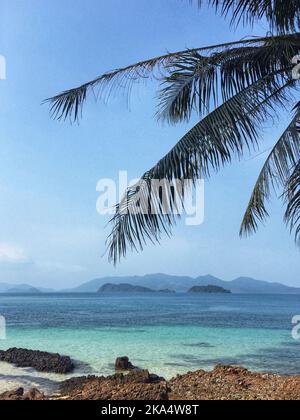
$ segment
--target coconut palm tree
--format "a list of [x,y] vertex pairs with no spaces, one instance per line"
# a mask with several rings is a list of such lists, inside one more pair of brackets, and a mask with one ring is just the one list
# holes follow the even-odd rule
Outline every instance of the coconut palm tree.
[[[193,180],[208,177],[236,158],[240,159],[246,152],[257,152],[262,140],[260,136],[262,127],[269,119],[279,118],[282,108],[291,110],[292,120],[279,139],[275,141],[259,175],[242,222],[240,235],[248,235],[257,231],[259,224],[268,217],[267,203],[274,191],[279,192],[287,203],[285,221],[295,233],[296,241],[300,241],[300,103],[297,98],[300,78],[296,60],[291,61],[300,52],[300,0],[194,0],[200,8],[205,3],[212,6],[224,16],[230,15],[232,24],[246,23],[252,25],[256,20],[264,19],[268,21],[271,33],[267,37],[245,39],[238,41],[171,53],[107,73],[81,86],[64,92],[50,99],[52,114],[55,118],[77,120],[81,117],[83,106],[90,92],[107,99],[113,91],[125,90],[128,94],[138,81],[154,78],[160,78],[160,85],[157,117],[172,124],[188,121],[195,112],[200,120],[186,135],[177,142],[171,151],[141,177],[141,181],[128,189],[122,201],[117,206],[112,222],[112,231],[108,239],[109,258],[115,263],[130,250],[142,251],[147,241],[160,242],[163,232],[170,236],[173,225],[177,222],[176,209],[178,196],[183,203],[186,192],[184,181],[176,190],[176,194],[171,194],[168,213],[164,211],[160,194],[150,200],[152,180]],[[130,211],[136,204],[138,196],[139,207],[148,210],[142,212]]]

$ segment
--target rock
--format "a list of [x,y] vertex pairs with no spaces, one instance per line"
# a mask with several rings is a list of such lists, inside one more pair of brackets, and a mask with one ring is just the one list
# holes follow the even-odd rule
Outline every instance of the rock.
[[267,375],[251,372],[246,369],[240,367],[226,366],[219,365],[211,372],[199,371],[178,376],[170,381],[169,384],[171,391],[169,394],[169,400],[273,400],[300,400],[300,376],[294,377],[281,377],[277,375]]
[[[300,400],[300,376],[285,377],[277,375],[253,373],[242,367],[218,365],[211,373],[201,370],[178,376],[168,382],[159,377],[144,370],[131,371],[128,375],[118,374],[108,377],[92,377],[74,378],[64,382],[61,387],[61,399],[70,400],[125,400],[129,401],[142,400],[198,401],[207,400]],[[7,397],[19,399],[17,394],[9,394]]]
[[165,379],[158,376],[154,374],[150,374],[148,370],[134,370],[130,372],[124,377],[124,381],[128,383],[132,382],[137,383],[154,383],[165,382]]
[[10,363],[15,365],[18,367],[29,367],[33,368],[38,371],[43,372],[49,372],[53,373],[64,374],[69,373],[73,371],[74,367],[72,360],[67,356],[62,356],[58,354],[22,349],[13,348],[6,351],[0,351],[0,361]]
[[149,371],[145,370],[134,370],[130,372],[124,377],[124,381],[127,383],[151,383]]
[[132,364],[129,360],[129,358],[125,356],[126,357],[120,357],[116,359],[115,366],[115,370],[118,371],[126,371],[136,369],[136,367],[132,365]]
[[[77,391],[78,390],[82,389],[86,384],[91,383],[97,379],[97,377],[95,376],[87,376],[83,377],[77,377],[71,378],[65,381],[60,384],[60,394],[64,396],[71,395]],[[99,380],[102,378],[98,378]]]
[[73,400],[168,400],[168,388],[166,382],[161,378],[155,375],[151,375],[148,371],[137,370],[129,373],[128,375],[118,374],[108,377],[91,377],[73,378],[62,383],[60,389],[63,398]]
[[0,400],[5,400],[7,401],[12,400],[10,401],[17,400],[46,400],[45,395],[38,390],[34,388],[32,388],[28,391],[25,394],[23,388],[18,388],[18,389],[11,391],[6,392],[0,395]]
[[35,388],[31,388],[23,395],[23,399],[26,400],[45,400],[45,395],[37,389]]
[[24,393],[24,389],[23,388],[19,388],[14,390],[6,392],[0,395],[0,400],[18,400],[22,399]]

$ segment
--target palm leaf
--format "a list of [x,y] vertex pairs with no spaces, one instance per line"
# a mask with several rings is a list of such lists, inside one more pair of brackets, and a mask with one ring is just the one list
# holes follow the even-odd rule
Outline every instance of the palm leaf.
[[290,76],[292,71],[291,58],[298,54],[300,47],[300,38],[298,35],[270,38],[262,44],[247,46],[231,47],[218,52],[214,52],[209,56],[203,56],[196,52],[188,52],[173,63],[168,75],[165,79],[159,96],[158,117],[172,123],[189,120],[193,111],[197,112],[200,117],[207,114],[213,106],[213,108],[249,86],[270,74],[274,74],[274,84],[280,78]]
[[[270,30],[276,30],[280,32],[296,31],[294,30],[299,27],[300,17],[300,0],[205,0],[195,0],[200,8],[204,4],[208,4],[212,6],[224,16],[231,15],[231,22],[236,25],[242,22],[245,24],[249,24],[253,25],[255,22],[266,18],[270,26]],[[189,0],[190,4],[193,0]]]
[[244,216],[240,232],[241,236],[248,235],[258,230],[258,223],[263,222],[269,216],[266,205],[271,196],[272,191],[277,190],[278,187],[285,187],[291,173],[291,168],[293,168],[300,158],[300,138],[299,134],[300,120],[300,106],[297,104],[297,109],[293,119],[276,144],[269,155],[262,169],[252,194],[248,207]]
[[79,120],[81,116],[83,106],[87,99],[89,94],[93,93],[96,99],[100,98],[107,100],[112,93],[122,91],[129,95],[133,86],[140,81],[145,81],[152,77],[161,79],[166,73],[166,66],[169,70],[173,62],[177,61],[188,53],[211,51],[228,48],[235,45],[259,44],[265,41],[271,37],[258,38],[232,42],[216,45],[171,53],[163,55],[122,68],[104,74],[78,87],[63,92],[44,101],[50,105],[50,110],[52,117],[61,120],[69,118],[73,121]]
[[[283,85],[270,87],[267,79],[257,83],[233,97],[207,116],[186,134],[168,154],[154,167],[143,176],[138,184],[128,189],[123,199],[116,209],[116,213],[112,221],[113,228],[107,242],[110,261],[111,260],[116,264],[121,257],[126,255],[128,249],[141,251],[149,238],[153,242],[160,242],[162,232],[170,235],[172,226],[177,222],[176,209],[179,203],[183,204],[186,191],[184,180],[189,179],[195,183],[199,178],[208,177],[212,169],[217,170],[222,166],[230,162],[234,156],[241,157],[244,152],[245,148],[250,149],[257,145],[259,127],[272,113],[274,105],[288,99],[286,90],[295,83],[290,81]],[[169,205],[169,213],[165,214],[162,210],[160,198],[151,192],[151,180],[164,180],[173,181],[182,180],[175,192],[175,198],[171,197]],[[137,199],[140,206],[145,212],[135,212]]]
[[298,244],[300,244],[300,159],[295,166],[292,174],[289,180],[287,189],[286,196],[288,202],[288,206],[286,211],[285,218],[286,222],[290,225],[291,232],[295,231],[295,239]]

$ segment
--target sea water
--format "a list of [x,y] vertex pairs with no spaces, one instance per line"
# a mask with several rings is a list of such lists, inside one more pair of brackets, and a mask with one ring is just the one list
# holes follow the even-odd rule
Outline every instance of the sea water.
[[[128,356],[134,365],[147,369],[168,379],[176,375],[200,369],[211,370],[217,363],[241,365],[252,370],[285,374],[300,374],[300,343],[292,338],[292,318],[300,313],[300,296],[275,295],[171,294],[152,294],[118,295],[76,294],[26,295],[0,295],[0,314],[6,318],[7,328],[5,340],[0,340],[0,350],[16,347],[55,352],[72,357],[76,362],[76,369],[73,376],[90,375],[108,375],[114,373],[114,360],[120,356]],[[0,392],[22,386],[26,388],[33,386],[47,392],[53,392],[57,390],[59,382],[71,376],[39,373],[31,369],[22,369],[0,362]]]

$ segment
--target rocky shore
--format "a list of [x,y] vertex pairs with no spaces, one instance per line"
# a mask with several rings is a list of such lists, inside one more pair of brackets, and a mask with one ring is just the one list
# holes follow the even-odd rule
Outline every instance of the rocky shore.
[[168,381],[145,370],[135,369],[128,358],[119,358],[116,362],[116,367],[121,368],[123,362],[124,369],[129,366],[130,372],[118,373],[108,377],[99,377],[93,376],[73,378],[61,383],[60,388],[60,394],[55,396],[46,396],[36,389],[31,389],[26,392],[22,388],[0,395],[0,400],[132,400],[150,400],[154,401],[179,400],[289,400],[300,400],[300,376],[282,376],[270,374],[253,373],[243,368],[218,365],[211,373],[201,370],[178,376]]
[[282,376],[270,374],[253,373],[244,368],[218,365],[212,372],[199,371],[178,376],[169,382],[170,391],[169,396],[171,400],[183,399],[184,400],[300,400],[300,376]]
[[116,375],[106,378],[80,378],[65,382],[61,388],[63,399],[76,400],[189,400],[285,400],[300,400],[300,376],[286,377],[276,375],[253,373],[243,368],[219,365],[211,372],[206,372],[202,370],[178,376],[169,381],[165,380],[154,375],[149,375],[148,371],[137,372],[133,371],[126,376]]

